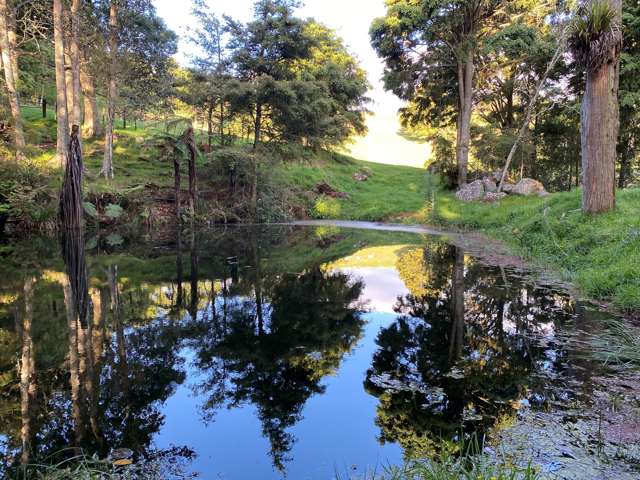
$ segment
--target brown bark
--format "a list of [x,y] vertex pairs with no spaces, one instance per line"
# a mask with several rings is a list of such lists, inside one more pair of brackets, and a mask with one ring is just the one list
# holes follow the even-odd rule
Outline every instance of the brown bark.
[[[71,75],[71,87],[72,97],[71,101],[72,107],[69,112],[72,125],[81,125],[82,121],[81,102],[81,90],[80,67],[81,62],[79,41],[80,17],[81,0],[72,0],[71,5],[71,32],[69,46],[69,52]],[[81,137],[81,133],[79,130],[78,135],[78,139],[82,144]]]
[[118,10],[116,0],[111,0],[110,6],[109,23],[109,39],[110,61],[107,90],[107,116],[105,132],[105,145],[102,169],[101,172],[108,180],[114,178],[113,161],[113,133],[115,117],[115,103],[117,92],[116,76],[117,72],[117,50],[118,46],[117,39],[117,32],[118,24],[117,20]]
[[193,128],[190,125],[184,133],[183,139],[188,151],[188,165],[189,187],[189,207],[191,216],[195,215],[197,207],[198,196],[197,175],[195,166],[196,158],[196,147]]
[[473,60],[473,52],[471,51],[466,54],[466,58],[458,62],[459,110],[457,124],[456,149],[456,159],[458,167],[458,184],[461,185],[467,183],[468,162],[471,134],[471,120],[473,108],[473,81],[475,70],[475,66]]
[[92,138],[103,133],[99,116],[96,93],[95,80],[89,69],[86,60],[81,66],[80,73],[81,89],[82,87],[84,112],[83,127],[84,133],[87,138]]
[[8,0],[0,0],[0,47],[4,72],[6,89],[13,119],[14,140],[16,151],[18,158],[22,158],[25,145],[25,141],[24,137],[17,85],[18,79],[17,53],[13,47],[10,37],[15,35],[11,28],[12,18],[11,8],[8,4]]
[[68,124],[67,98],[65,80],[64,53],[63,14],[63,9],[62,0],[53,0],[54,37],[55,49],[56,89],[57,140],[57,157],[60,164],[64,166],[67,160],[69,139]]
[[[620,51],[619,45],[611,45],[607,62],[599,68],[587,70],[585,90],[582,104],[581,119],[581,140],[583,183],[582,208],[585,213],[595,214],[613,210],[615,206],[615,193],[616,185],[615,178],[616,150],[619,128],[619,113],[618,98]],[[609,5],[616,13],[617,21],[621,22],[621,0],[609,0]]]

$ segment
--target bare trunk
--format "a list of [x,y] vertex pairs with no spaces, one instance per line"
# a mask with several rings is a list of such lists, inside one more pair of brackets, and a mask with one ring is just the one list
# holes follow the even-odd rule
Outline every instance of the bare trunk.
[[64,55],[63,14],[62,0],[53,0],[54,37],[55,47],[56,89],[56,105],[57,127],[57,157],[60,165],[64,166],[67,160],[69,139],[67,101],[65,78]]
[[262,116],[262,105],[258,104],[256,107],[254,126],[254,142],[253,146],[254,150],[257,148],[261,141]]
[[225,116],[224,111],[224,103],[222,99],[221,98],[219,109],[219,130],[220,142],[220,146],[224,146],[225,145],[224,130],[224,120]]
[[516,139],[508,155],[502,174],[498,189],[498,192],[501,192],[508,174],[508,171],[512,161],[519,146],[529,129],[529,126],[537,100],[549,75],[564,51],[564,34],[561,42],[557,49],[544,74],[538,83],[534,94],[527,108],[524,121],[516,137]]
[[25,144],[19,100],[17,84],[18,78],[17,53],[13,47],[10,36],[16,34],[11,29],[11,21],[12,15],[7,0],[0,0],[0,47],[4,72],[7,93],[14,125],[14,139],[17,157],[22,159]]
[[[613,210],[615,206],[615,177],[616,151],[619,128],[619,113],[618,98],[620,53],[617,46],[612,46],[608,61],[596,71],[587,71],[585,90],[582,106],[581,125],[581,133],[583,184],[582,208],[585,213],[595,214]],[[621,16],[621,0],[609,0],[610,7],[616,11],[618,22]]]
[[95,81],[93,76],[90,72],[88,66],[85,61],[81,67],[80,76],[84,102],[84,114],[83,129],[87,138],[92,138],[102,133],[102,131],[96,97]]
[[[81,0],[72,0],[71,5],[71,32],[69,49],[70,53],[71,81],[71,87],[72,97],[71,101],[72,107],[70,110],[71,124],[80,126],[82,122],[81,101],[81,93],[80,64],[81,62],[79,40]],[[81,133],[79,130],[78,135],[78,140],[82,145]]]
[[117,17],[117,1],[111,0],[109,22],[109,37],[110,63],[107,90],[107,116],[105,132],[105,144],[103,162],[101,173],[108,179],[114,178],[113,161],[113,134],[115,115],[115,103],[117,92],[116,78],[117,68],[117,30],[118,26]]
[[455,251],[455,259],[452,282],[452,320],[449,349],[449,359],[452,364],[461,357],[464,343],[465,318],[464,281],[465,283],[464,270],[464,251],[456,246]]
[[208,109],[207,116],[208,141],[209,152],[210,151],[211,151],[212,144],[213,126],[213,105],[210,105]]
[[184,142],[188,151],[188,165],[189,187],[189,203],[190,213],[192,217],[196,214],[198,198],[197,176],[195,163],[196,161],[196,145],[194,135],[193,127],[188,127],[184,134]]
[[459,99],[459,107],[458,128],[456,142],[456,159],[458,167],[458,184],[461,185],[467,183],[468,162],[471,134],[471,121],[473,106],[473,79],[475,71],[475,67],[473,61],[473,53],[469,52],[466,60],[458,65]]

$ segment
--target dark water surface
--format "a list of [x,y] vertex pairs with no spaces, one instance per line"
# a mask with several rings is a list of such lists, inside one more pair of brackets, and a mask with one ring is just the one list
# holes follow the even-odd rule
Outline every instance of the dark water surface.
[[329,227],[272,227],[240,227],[192,232],[158,232],[146,236],[85,238],[67,238],[62,248],[56,239],[36,237],[0,246],[0,452],[2,473],[13,477],[19,465],[57,461],[81,451],[104,458],[115,448],[130,448],[137,462],[164,457],[184,459],[184,469],[210,479],[323,479],[358,474],[438,451],[444,442],[480,436],[515,422],[521,409],[547,409],[588,395],[594,368],[581,354],[564,346],[563,335],[590,328],[600,314],[584,308],[563,291],[540,283],[524,272],[486,265],[435,236]]

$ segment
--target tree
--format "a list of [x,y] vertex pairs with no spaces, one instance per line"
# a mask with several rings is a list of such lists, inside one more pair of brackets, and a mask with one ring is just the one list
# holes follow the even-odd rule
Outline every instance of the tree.
[[595,214],[609,211],[615,208],[615,177],[616,151],[619,128],[619,113],[618,98],[620,55],[622,44],[622,29],[621,20],[622,4],[621,0],[591,0],[581,10],[574,21],[572,32],[569,40],[576,62],[585,72],[585,90],[583,98],[581,120],[581,142],[583,178],[583,191],[582,208],[585,213]]
[[378,54],[384,58],[386,66],[384,77],[385,87],[403,99],[419,104],[417,121],[442,115],[445,124],[454,117],[456,122],[456,160],[458,168],[458,184],[466,184],[471,136],[471,121],[474,103],[474,82],[479,41],[489,30],[489,22],[497,13],[503,2],[496,0],[388,0],[386,17],[375,19],[370,30],[371,42]]
[[115,105],[117,93],[117,88],[118,48],[118,14],[119,0],[111,0],[109,7],[108,36],[109,54],[109,67],[107,89],[107,115],[105,131],[105,143],[103,160],[101,172],[107,180],[114,178],[113,159],[113,151],[115,111]]
[[194,0],[193,15],[198,19],[199,26],[191,32],[190,41],[199,47],[200,53],[192,58],[192,62],[195,68],[193,75],[194,82],[189,85],[189,97],[188,104],[204,106],[208,133],[208,145],[211,149],[213,130],[213,120],[214,112],[217,112],[218,133],[221,147],[225,145],[224,130],[226,116],[227,92],[232,86],[232,77],[229,71],[230,65],[227,48],[224,38],[225,29],[222,23],[215,14],[208,9],[202,0]]
[[0,47],[6,87],[13,121],[14,141],[18,157],[22,157],[25,144],[17,85],[18,79],[18,72],[17,53],[15,47],[15,40],[11,42],[11,38],[15,39],[15,31],[13,27],[12,17],[14,18],[13,6],[9,0],[0,0]]
[[68,156],[69,134],[67,102],[67,94],[65,80],[64,51],[65,49],[63,19],[63,4],[62,0],[53,0],[54,40],[55,45],[54,50],[56,74],[56,91],[57,113],[57,157],[60,164],[65,166]]

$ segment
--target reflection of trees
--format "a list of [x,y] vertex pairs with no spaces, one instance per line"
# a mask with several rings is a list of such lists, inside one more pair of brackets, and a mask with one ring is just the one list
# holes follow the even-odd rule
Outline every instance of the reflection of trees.
[[[321,379],[337,369],[345,353],[350,351],[360,337],[363,325],[357,305],[363,286],[341,273],[326,273],[315,267],[301,274],[290,274],[270,279],[274,285],[267,291],[258,266],[248,277],[253,283],[253,298],[228,300],[223,296],[219,301],[223,304],[207,325],[199,325],[201,329],[193,343],[197,351],[197,366],[208,374],[208,379],[198,388],[210,396],[204,407],[206,417],[212,420],[216,410],[224,405],[232,407],[251,402],[256,406],[264,434],[270,441],[272,458],[276,468],[283,469],[287,453],[292,449],[294,437],[286,430],[300,420],[304,404],[314,394],[324,392]],[[256,267],[260,264],[255,243],[252,250]]]
[[463,432],[482,432],[503,416],[512,414],[515,408],[512,401],[520,399],[535,381],[531,374],[545,368],[557,370],[562,359],[555,357],[551,363],[545,356],[545,349],[536,341],[554,326],[548,317],[550,312],[556,312],[555,322],[568,318],[568,300],[525,285],[515,279],[507,286],[497,269],[481,266],[465,258],[460,248],[436,246],[423,250],[421,257],[429,259],[427,273],[411,272],[415,265],[426,265],[427,261],[404,264],[405,278],[423,278],[428,284],[411,286],[412,293],[399,299],[395,307],[398,317],[394,323],[380,332],[377,342],[379,346],[367,375],[366,388],[379,398],[377,422],[381,429],[381,441],[400,442],[408,456],[432,455],[437,449],[441,439],[454,440]]

